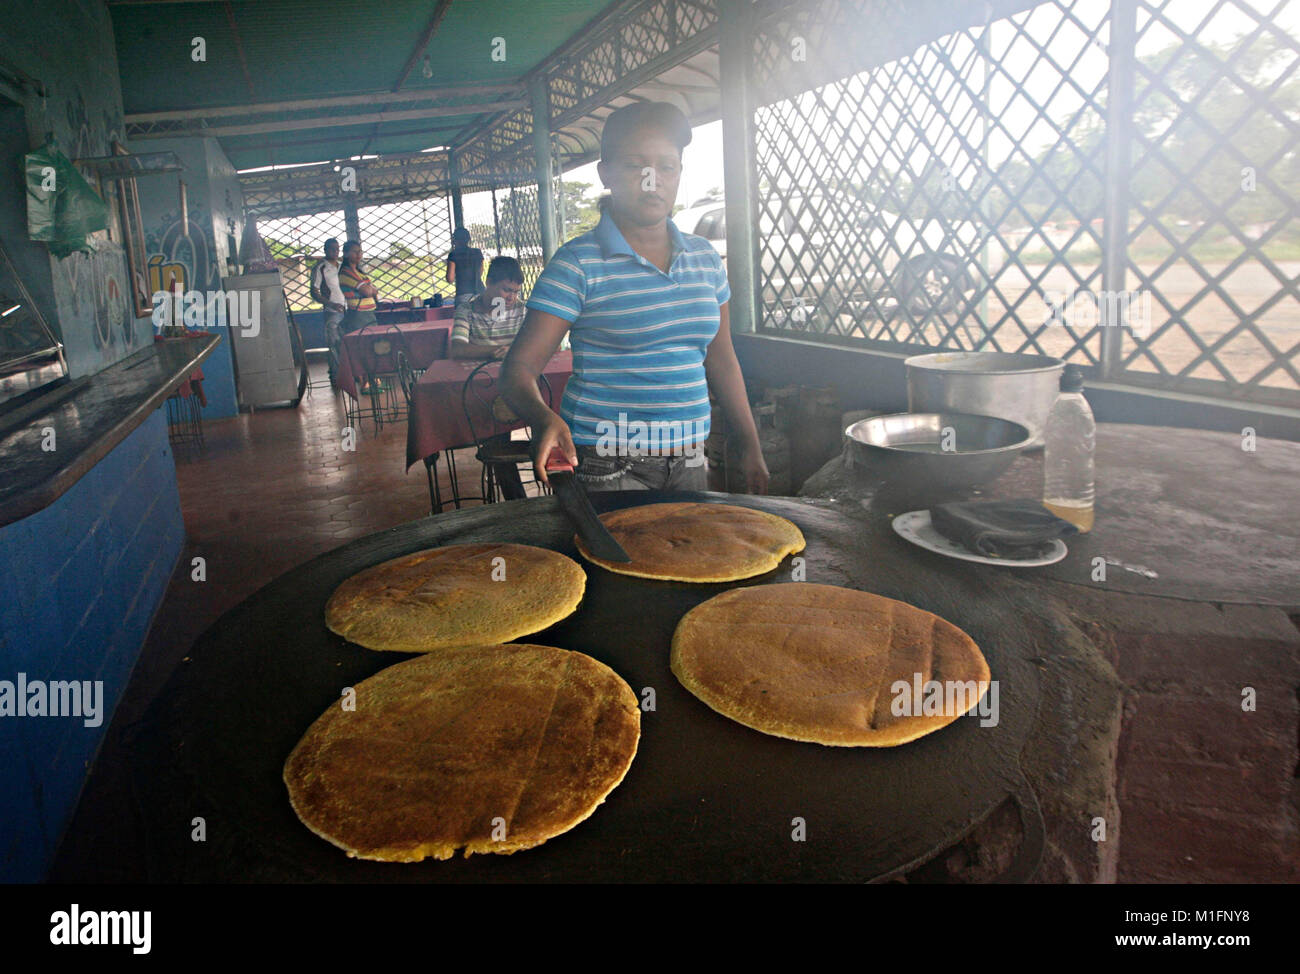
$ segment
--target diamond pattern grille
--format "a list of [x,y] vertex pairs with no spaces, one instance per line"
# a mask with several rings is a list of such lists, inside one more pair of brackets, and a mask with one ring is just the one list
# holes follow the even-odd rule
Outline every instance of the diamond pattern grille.
[[[1099,324],[1074,305],[1050,315],[1054,294],[1099,286],[1104,151],[1098,106],[1106,86],[1106,61],[1096,44],[1105,43],[1108,27],[1106,6],[1082,0],[1072,3],[1051,3],[984,25],[953,32],[894,60],[759,108],[754,117],[758,166],[762,330],[814,334],[900,347],[998,350],[1057,355],[1094,365],[1099,359]],[[805,23],[769,20],[756,39],[755,70],[797,76],[803,63],[847,62],[846,32],[827,28],[825,18]],[[855,4],[864,17],[870,4]]]
[[378,289],[380,299],[404,301],[414,297],[422,301],[438,292],[446,297],[454,294],[454,287],[446,282],[444,258],[450,249],[452,222],[449,196],[360,208],[357,213],[363,247],[363,264]]
[[[1300,0],[1052,0],[868,61],[861,25],[894,9],[868,0],[824,0],[796,5],[769,4],[754,33],[751,83],[760,96],[754,118],[761,331],[904,349],[977,349],[1046,354],[1102,369],[1102,333],[1110,315],[1124,314],[1113,376],[1134,382],[1294,404],[1300,401],[1300,228],[1296,221],[1300,183],[1300,80]],[[1107,124],[1114,60],[1131,62],[1132,123]],[[1133,47],[1111,44],[1116,18],[1137,13]],[[1104,223],[1109,199],[1127,219],[1109,238]],[[1105,287],[1102,274],[1109,246],[1121,249]],[[1108,170],[1108,152],[1128,165]]]
[[1271,0],[1183,3],[1138,1],[1137,11],[1138,58],[1135,67],[1132,217],[1127,238],[1127,273],[1153,296],[1149,332],[1137,332],[1123,350],[1124,379],[1186,389],[1223,388],[1231,395],[1288,403],[1300,401],[1300,291],[1296,290],[1300,266],[1300,158],[1300,3]]
[[341,247],[347,236],[344,215],[341,210],[276,219],[263,219],[258,221],[257,230],[279,266],[282,280],[290,307],[295,311],[320,310],[320,306],[310,298],[310,273],[316,263],[324,258],[324,241],[332,237],[338,239]]
[[548,74],[552,111],[553,130],[608,102],[626,89],[628,76],[638,72],[653,71],[656,64],[668,59],[680,59],[684,51],[708,45],[717,22],[717,13],[711,0],[649,0],[623,13],[595,33],[590,44],[557,61]]
[[[515,257],[521,263],[527,292],[540,274],[543,266],[543,253],[536,178],[529,134],[528,150],[514,154],[492,154],[472,162],[474,169],[466,171],[467,189],[491,190],[496,226],[470,224],[471,242],[489,257],[498,254]],[[504,145],[509,145],[512,140],[508,134],[504,136]]]

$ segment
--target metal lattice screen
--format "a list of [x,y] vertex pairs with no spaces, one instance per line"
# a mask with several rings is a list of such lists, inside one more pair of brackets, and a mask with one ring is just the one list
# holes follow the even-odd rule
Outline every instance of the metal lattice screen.
[[472,245],[482,250],[487,260],[498,255],[510,256],[519,260],[525,279],[525,296],[540,274],[544,264],[535,173],[530,167],[531,156],[520,156],[512,159],[492,159],[490,166],[482,166],[476,171],[474,181],[469,183],[463,201],[467,229],[470,233]]
[[1152,297],[1151,329],[1125,345],[1123,363],[1125,379],[1195,389],[1204,383],[1249,398],[1295,403],[1300,385],[1300,290],[1300,155],[1300,4],[1293,2],[1137,2],[1131,218],[1127,242],[1127,275]]
[[[828,82],[826,65],[863,63],[852,45],[878,4],[860,0],[826,0],[796,7],[777,6],[757,24],[751,80],[757,92],[802,92],[769,99],[755,112],[761,331],[822,336],[881,347],[975,349],[1047,354],[1103,367],[1103,332],[1118,332],[1124,376],[1177,388],[1209,380],[1217,393],[1299,402],[1296,212],[1296,0],[1056,0],[947,34],[866,71],[841,70]],[[1133,105],[1131,128],[1110,116],[1111,77],[1122,79],[1117,97]],[[1239,187],[1248,166],[1256,179],[1254,196]],[[1116,217],[1113,239],[1106,234],[1107,206]],[[1137,30],[1115,31],[1125,16]],[[1133,67],[1125,82],[1120,57]]]
[[544,265],[538,202],[538,191],[536,183],[526,184],[526,178],[512,180],[511,187],[497,194],[497,210],[500,227],[501,253],[519,259],[525,280],[525,292],[529,291],[539,276]]
[[531,145],[532,109],[524,109],[507,116],[477,138],[471,140],[458,152],[464,193],[490,194],[495,222],[495,228],[489,228],[485,217],[475,220],[466,209],[466,221],[471,234],[471,241],[489,258],[498,254],[515,257],[523,269],[525,295],[542,271],[543,259],[536,176]]
[[465,225],[470,234],[472,247],[482,250],[485,256],[489,258],[498,253],[500,248],[499,227],[496,215],[496,193],[493,189],[464,195],[462,201],[465,218]]
[[326,239],[337,238],[341,246],[347,237],[344,215],[340,210],[276,219],[259,219],[257,230],[279,266],[289,306],[295,311],[319,310],[320,306],[310,298],[310,273],[315,264],[324,257],[323,248]]
[[381,300],[405,301],[413,298],[422,301],[437,294],[449,297],[454,294],[454,287],[445,280],[445,258],[451,247],[452,218],[449,197],[444,196],[359,208],[358,217],[362,245],[363,263],[378,291]]

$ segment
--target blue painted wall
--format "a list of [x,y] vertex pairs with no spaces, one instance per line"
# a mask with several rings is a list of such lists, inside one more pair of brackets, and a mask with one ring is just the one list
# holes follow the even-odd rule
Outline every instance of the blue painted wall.
[[20,671],[30,680],[104,680],[102,723],[93,729],[74,717],[0,717],[0,881],[38,881],[43,877],[75,807],[84,778],[96,754],[182,550],[185,535],[164,412],[158,410],[48,509],[0,529],[0,578],[5,579],[6,596],[0,600],[0,680],[15,682]]
[[203,410],[203,418],[210,419],[235,416],[239,413],[232,357],[232,337],[227,328],[214,329],[222,335],[222,341],[201,366],[204,376],[203,388],[208,404]]
[[[220,290],[222,278],[230,273],[230,239],[237,243],[243,231],[243,201],[237,175],[215,138],[138,140],[129,147],[136,152],[174,151],[184,167],[181,172],[155,175],[138,180],[141,216],[145,234],[147,258],[152,265],[150,286],[165,290],[171,274],[179,274],[185,289],[206,292]],[[238,407],[230,333],[218,326],[225,339],[204,364],[206,406],[203,413],[207,420],[238,415]],[[180,226],[180,183],[186,185],[187,226]]]
[[[24,153],[44,143],[47,132],[54,135],[60,150],[71,159],[111,155],[114,141],[125,142],[119,74],[111,18],[106,4],[84,0],[43,0],[39,3],[0,0],[0,61],[40,81],[48,90],[45,99],[28,90],[13,94],[28,132]],[[9,213],[6,228],[19,221],[21,234],[12,245],[36,302],[63,342],[71,375],[88,376],[146,346],[152,339],[152,321],[135,316],[120,226],[98,234],[98,251],[55,259],[44,246],[26,240],[25,195],[23,213]],[[12,181],[22,178],[14,158],[5,158],[0,178]],[[109,182],[98,188],[111,207],[116,208],[116,184]]]

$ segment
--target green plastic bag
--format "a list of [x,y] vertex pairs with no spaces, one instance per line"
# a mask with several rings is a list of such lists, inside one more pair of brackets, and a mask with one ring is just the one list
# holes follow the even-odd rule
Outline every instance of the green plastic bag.
[[29,154],[25,158],[28,210],[28,228],[31,239],[47,243],[51,252],[60,259],[79,251],[91,251],[95,249],[88,235],[108,227],[108,207],[67,157],[51,144]]

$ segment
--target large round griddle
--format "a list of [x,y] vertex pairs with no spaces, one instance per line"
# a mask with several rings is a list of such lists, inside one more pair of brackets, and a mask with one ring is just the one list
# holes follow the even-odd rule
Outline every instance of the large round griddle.
[[[833,748],[770,737],[721,717],[683,689],[669,670],[669,644],[675,625],[687,610],[734,585],[790,581],[791,559],[770,574],[741,583],[698,585],[657,582],[613,574],[583,561],[589,580],[583,603],[569,620],[522,640],[585,652],[616,670],[643,700],[653,688],[655,709],[643,713],[640,747],[624,781],[587,821],[543,846],[515,854],[398,865],[355,860],[310,832],[294,817],[281,776],[283,762],[312,721],[348,687],[409,656],[364,650],[327,631],[323,621],[324,602],[339,582],[378,562],[443,543],[509,541],[550,547],[578,559],[570,526],[553,498],[495,504],[414,522],[346,545],[286,574],[225,615],[195,645],[135,736],[139,808],[153,845],[147,852],[150,878],[171,880],[384,881],[865,881],[887,877],[936,854],[959,839],[1010,794],[1018,798],[1030,837],[1012,873],[1020,879],[1034,869],[1041,846],[1041,818],[1017,762],[1035,715],[1040,687],[1031,659],[1050,637],[1019,587],[916,557],[875,528],[810,501],[707,493],[663,495],[620,491],[591,495],[598,511],[671,499],[737,503],[787,517],[804,532],[807,581],[863,588],[935,612],[966,630],[979,644],[999,685],[999,723],[985,728],[970,716],[911,744],[891,749]],[[192,841],[195,819],[204,819],[205,841]],[[792,839],[801,819],[805,841]]]

